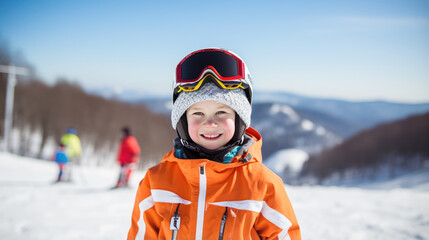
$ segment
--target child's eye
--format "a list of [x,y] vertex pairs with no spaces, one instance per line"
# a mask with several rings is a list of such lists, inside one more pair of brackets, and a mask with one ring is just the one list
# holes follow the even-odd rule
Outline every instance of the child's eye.
[[226,114],[226,112],[224,111],[219,111],[215,113],[219,115],[222,114]]
[[202,115],[204,114],[201,112],[194,112],[193,115],[203,116]]

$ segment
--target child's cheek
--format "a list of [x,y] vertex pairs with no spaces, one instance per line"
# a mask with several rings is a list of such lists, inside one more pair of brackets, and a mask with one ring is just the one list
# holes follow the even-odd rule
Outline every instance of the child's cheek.
[[225,132],[227,138],[230,139],[233,137],[235,130],[235,120],[233,119],[226,119],[223,123],[223,128]]
[[188,120],[188,131],[191,138],[194,142],[198,142],[198,133],[200,122],[196,120]]

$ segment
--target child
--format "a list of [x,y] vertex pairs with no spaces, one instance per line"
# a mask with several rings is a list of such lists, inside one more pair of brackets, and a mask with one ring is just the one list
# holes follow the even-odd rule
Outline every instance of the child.
[[148,170],[137,191],[128,239],[290,239],[294,240],[301,239],[299,227],[291,204],[286,193],[282,180],[262,164],[261,149],[262,142],[260,134],[250,127],[252,88],[251,76],[242,59],[232,52],[220,49],[203,49],[187,55],[176,67],[176,81],[173,95],[172,124],[178,135],[173,150],[164,156],[161,163]]
[[68,180],[68,176],[64,178],[63,176],[66,171],[66,167],[68,162],[69,162],[66,152],[66,148],[64,144],[60,143],[58,148],[56,152],[53,157],[53,160],[57,163],[59,167],[59,171],[57,179],[56,183],[57,182],[64,181],[64,180]]

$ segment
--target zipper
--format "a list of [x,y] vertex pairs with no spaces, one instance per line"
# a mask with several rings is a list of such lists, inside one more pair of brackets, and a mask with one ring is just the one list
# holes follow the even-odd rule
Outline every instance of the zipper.
[[170,230],[172,230],[172,240],[176,240],[177,238],[177,233],[180,227],[180,221],[181,219],[179,215],[179,211],[180,202],[177,207],[173,217],[172,218],[170,224]]
[[228,207],[226,207],[226,209],[222,217],[220,229],[219,233],[219,237],[218,240],[223,240],[224,232],[225,227],[227,218],[228,216]]
[[204,215],[205,207],[206,190],[207,186],[207,181],[205,173],[205,168],[206,167],[203,166],[199,167],[199,184],[200,182],[199,188],[198,203],[197,216],[196,231],[196,235],[195,239],[200,240],[202,240],[203,232]]

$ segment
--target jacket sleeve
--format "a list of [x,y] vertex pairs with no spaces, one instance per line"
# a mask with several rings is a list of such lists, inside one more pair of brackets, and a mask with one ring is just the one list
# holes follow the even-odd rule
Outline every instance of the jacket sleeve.
[[151,189],[150,182],[150,175],[149,170],[146,175],[139,185],[136,196],[133,211],[132,213],[131,226],[129,230],[127,240],[142,239],[158,239],[158,235],[162,219],[157,213],[154,206],[154,202],[150,190]]
[[284,184],[280,178],[276,176],[273,176],[267,179],[267,191],[263,203],[262,209],[255,223],[255,228],[259,235],[263,239],[282,239],[301,240],[300,229],[291,203],[287,195]]

